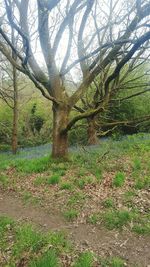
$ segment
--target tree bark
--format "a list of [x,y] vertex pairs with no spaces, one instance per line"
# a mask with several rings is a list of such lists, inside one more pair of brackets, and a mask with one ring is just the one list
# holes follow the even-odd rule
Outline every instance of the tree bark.
[[13,115],[13,121],[12,138],[12,153],[15,154],[17,153],[18,143],[18,93],[17,80],[17,76],[16,69],[13,65],[13,86],[14,98]]
[[67,106],[60,106],[56,104],[53,104],[53,138],[52,153],[52,157],[55,158],[60,158],[67,159],[68,157],[68,132],[63,132],[62,134],[62,130],[65,129],[68,123],[69,119],[69,114],[70,112],[68,108],[65,107]]
[[88,145],[95,145],[99,143],[99,140],[97,136],[97,130],[95,124],[95,118],[93,117],[89,118],[88,119],[88,127],[87,131],[88,137]]

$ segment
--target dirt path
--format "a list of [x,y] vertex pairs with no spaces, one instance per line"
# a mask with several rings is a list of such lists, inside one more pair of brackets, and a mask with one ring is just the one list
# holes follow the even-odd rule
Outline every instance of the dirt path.
[[108,231],[102,228],[98,228],[87,224],[80,224],[78,225],[74,224],[66,223],[61,215],[55,214],[53,213],[49,214],[44,211],[44,209],[35,207],[30,205],[24,206],[23,202],[17,196],[6,193],[0,191],[0,215],[4,215],[9,216],[17,220],[25,220],[29,221],[46,230],[65,230],[68,234],[77,248],[82,249],[88,249],[92,250],[96,252],[102,257],[116,256],[124,258],[127,263],[127,266],[136,266],[145,267],[150,267],[150,237],[144,236],[138,236],[126,231],[120,233],[116,231]]

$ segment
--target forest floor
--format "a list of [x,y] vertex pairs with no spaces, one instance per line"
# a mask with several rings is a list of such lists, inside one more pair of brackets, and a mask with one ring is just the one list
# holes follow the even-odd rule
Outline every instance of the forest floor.
[[58,162],[54,161],[47,156],[29,160],[25,159],[20,159],[10,156],[2,154],[0,157],[0,266],[11,267],[27,266],[36,267],[54,267],[58,266],[89,267],[103,266],[114,267],[121,267],[125,266],[134,267],[150,267],[150,140],[134,136],[119,142],[104,142],[99,147],[90,150],[82,149],[73,153],[69,162]]

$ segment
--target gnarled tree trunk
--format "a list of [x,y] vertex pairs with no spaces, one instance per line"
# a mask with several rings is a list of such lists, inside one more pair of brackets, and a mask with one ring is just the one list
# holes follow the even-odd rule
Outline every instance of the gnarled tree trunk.
[[65,107],[67,106],[60,106],[56,104],[53,104],[53,138],[52,153],[52,157],[55,158],[67,158],[68,156],[68,132],[63,132],[62,134],[62,130],[65,129],[68,123],[69,118],[69,114],[70,112],[68,108]]
[[99,143],[99,140],[97,136],[97,131],[95,123],[95,118],[93,117],[89,117],[87,121],[88,121],[88,127],[87,131],[88,139],[88,144],[91,145],[95,145]]

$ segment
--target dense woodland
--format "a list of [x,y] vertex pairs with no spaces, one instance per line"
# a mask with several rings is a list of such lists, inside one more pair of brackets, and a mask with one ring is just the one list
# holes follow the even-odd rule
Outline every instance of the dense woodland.
[[150,0],[0,0],[0,266],[7,267],[150,267],[150,105]]
[[[1,1],[1,27],[0,31],[1,37],[0,43],[1,59],[1,102],[3,106],[1,117],[6,108],[8,116],[5,122],[1,120],[1,143],[12,143],[13,152],[16,153],[18,146],[28,145],[52,142],[52,157],[66,157],[68,153],[68,137],[72,143],[83,142],[89,144],[96,144],[100,136],[109,135],[117,135],[142,131],[149,131],[149,123],[145,122],[149,119],[149,34],[149,1],[143,1],[119,2],[111,1],[107,3],[99,1],[33,1]],[[4,129],[6,124],[7,134]],[[44,107],[49,107],[47,111]],[[46,98],[45,102],[42,95]],[[41,94],[36,91],[40,90]]]

